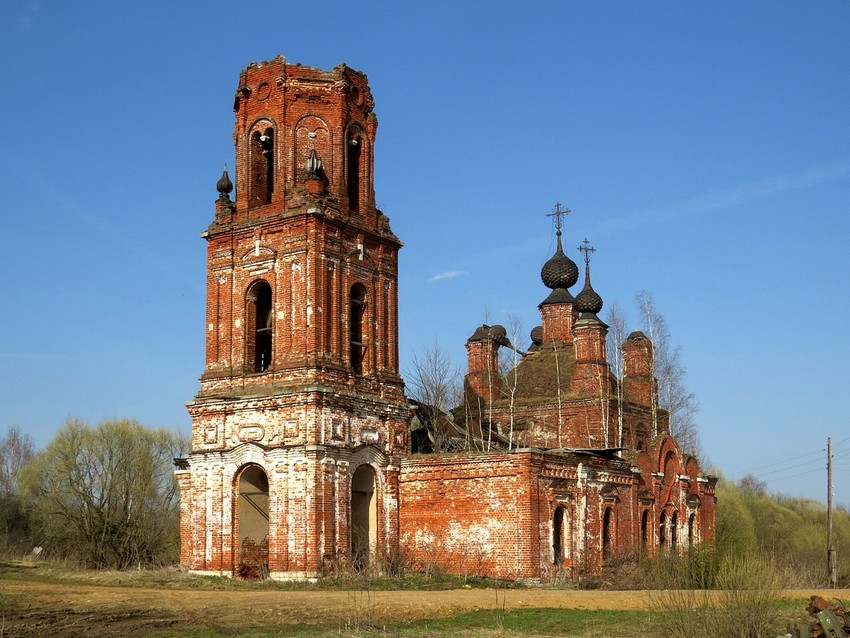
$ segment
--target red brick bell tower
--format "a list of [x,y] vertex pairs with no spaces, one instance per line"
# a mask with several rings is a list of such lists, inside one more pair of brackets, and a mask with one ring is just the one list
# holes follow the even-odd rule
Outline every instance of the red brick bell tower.
[[241,72],[235,98],[236,196],[226,168],[219,182],[214,221],[202,235],[207,241],[206,363],[200,391],[188,406],[193,422],[192,451],[180,468],[182,563],[195,571],[286,578],[316,578],[329,561],[349,561],[364,565],[392,551],[397,534],[398,483],[395,456],[408,450],[408,414],[398,367],[397,258],[401,243],[390,229],[389,220],[374,206],[373,153],[377,122],[366,76],[341,64],[331,71],[289,64],[280,56],[268,62],[253,63]]

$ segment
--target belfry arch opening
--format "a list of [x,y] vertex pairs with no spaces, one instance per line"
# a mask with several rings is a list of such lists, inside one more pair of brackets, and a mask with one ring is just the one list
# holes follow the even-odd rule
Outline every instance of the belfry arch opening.
[[349,314],[350,348],[350,363],[353,372],[358,375],[363,375],[363,364],[366,347],[364,340],[364,317],[366,309],[366,288],[360,283],[353,285],[350,292]]
[[371,557],[377,549],[377,490],[375,470],[369,465],[364,464],[357,468],[352,478],[351,493],[351,554],[353,567],[358,570],[363,570],[367,568]]
[[250,152],[250,173],[251,181],[250,194],[252,205],[263,205],[271,203],[275,185],[274,175],[275,171],[274,138],[274,129],[269,127],[263,130],[257,130],[251,135]]
[[273,330],[273,303],[271,286],[266,281],[259,281],[249,289],[246,300],[245,324],[246,348],[246,363],[251,372],[264,372],[272,365]]
[[269,494],[269,482],[265,471],[257,465],[248,465],[239,475],[237,483],[237,509],[238,567],[237,574],[244,578],[265,578],[268,574]]
[[358,129],[353,129],[350,133],[347,140],[347,194],[349,205],[350,212],[359,212],[360,208],[361,164],[363,139]]

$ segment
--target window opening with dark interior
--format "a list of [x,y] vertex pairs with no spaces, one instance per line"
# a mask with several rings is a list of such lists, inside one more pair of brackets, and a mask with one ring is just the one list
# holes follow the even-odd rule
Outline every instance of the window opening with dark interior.
[[611,508],[606,508],[603,517],[603,528],[602,532],[603,548],[603,560],[607,561],[611,558],[613,546],[613,532],[612,528],[613,524]]
[[670,544],[671,548],[675,549],[677,545],[677,539],[678,516],[676,512],[674,512],[671,517],[670,530]]
[[688,519],[688,544],[689,548],[694,545],[695,539],[695,520],[696,516],[695,513],[691,513]]
[[253,287],[252,293],[249,297],[249,301],[253,301],[254,309],[253,317],[248,317],[254,319],[253,368],[254,372],[264,372],[269,368],[272,362],[273,327],[272,292],[270,285],[264,281]]
[[650,522],[649,524],[649,510],[644,510],[642,515],[641,522],[641,545],[645,550],[649,543]]
[[553,557],[555,565],[562,565],[565,553],[565,510],[563,506],[558,506],[555,511],[553,523]]
[[363,340],[363,322],[366,306],[366,290],[364,286],[358,283],[352,286],[350,294],[350,361],[353,372],[358,375],[362,375],[363,371],[363,362],[365,347]]
[[349,210],[352,212],[359,212],[360,188],[360,167],[362,147],[362,139],[358,133],[354,131],[348,139],[347,152],[347,193],[349,204]]
[[272,195],[274,188],[274,131],[271,127],[261,131],[257,131],[253,134],[251,144],[251,169],[252,183],[251,194],[252,204],[263,205],[271,203]]

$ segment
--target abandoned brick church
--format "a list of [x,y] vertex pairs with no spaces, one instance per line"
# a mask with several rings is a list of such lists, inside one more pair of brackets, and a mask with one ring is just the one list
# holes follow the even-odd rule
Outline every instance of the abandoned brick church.
[[[560,213],[556,208],[558,249],[542,270],[541,326],[532,331],[533,345],[507,374],[499,371],[499,349],[512,347],[503,327],[483,325],[470,331],[464,405],[425,424],[406,396],[399,371],[397,261],[402,244],[374,202],[373,159],[377,122],[366,76],[341,64],[329,72],[277,59],[248,66],[240,76],[235,98],[235,190],[226,170],[219,181],[215,217],[203,236],[207,242],[206,364],[198,393],[188,406],[192,421],[192,448],[187,458],[176,460],[181,500],[181,563],[195,572],[279,578],[317,578],[340,565],[380,565],[385,558],[402,556],[413,565],[453,572],[545,581],[600,572],[611,558],[642,552],[685,551],[694,544],[714,540],[715,478],[703,476],[695,458],[684,455],[670,434],[666,414],[657,408],[657,390],[652,372],[652,342],[637,331],[623,343],[624,376],[616,379],[606,361],[606,326],[597,316],[603,302],[591,286],[587,265],[584,288],[574,297],[568,290],[579,281],[579,267],[562,251]],[[421,428],[439,431],[446,445],[429,450]]]

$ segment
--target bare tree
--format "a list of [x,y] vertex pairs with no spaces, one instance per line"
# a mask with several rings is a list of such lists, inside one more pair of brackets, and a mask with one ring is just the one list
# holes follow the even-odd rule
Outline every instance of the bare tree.
[[681,348],[671,346],[670,332],[665,319],[656,309],[652,296],[647,291],[640,291],[636,297],[644,329],[654,346],[651,364],[653,372],[658,384],[658,397],[656,401],[654,392],[652,401],[653,435],[658,434],[658,408],[668,411],[670,432],[685,452],[696,455],[699,451],[699,437],[694,417],[698,409],[698,405],[695,395],[687,389],[683,382],[686,372],[680,361]]
[[508,445],[509,450],[514,447],[515,411],[518,383],[518,366],[527,348],[525,340],[525,332],[522,320],[518,315],[510,314],[507,332],[508,343],[500,351],[499,365],[500,375],[504,380],[502,391],[508,400],[509,420]]
[[459,372],[452,363],[450,355],[436,341],[420,355],[413,354],[412,367],[405,375],[412,398],[419,404],[418,411],[422,416],[423,425],[431,444],[433,452],[445,451],[447,445],[444,432],[440,425],[441,421],[446,420],[451,409],[461,403],[461,386]]
[[21,432],[19,426],[12,426],[0,441],[0,544],[10,548],[23,548],[29,532],[29,517],[26,510],[22,505],[18,492],[21,472],[33,456],[33,441],[29,435]]
[[12,496],[16,491],[20,474],[25,465],[30,461],[33,455],[33,442],[30,435],[22,432],[18,426],[14,425],[8,429],[6,436],[0,439],[0,496]]
[[680,446],[687,453],[698,457],[700,449],[699,433],[695,419],[699,406],[694,393],[689,391],[684,384],[684,378],[687,372],[680,362],[681,347],[677,346],[670,351],[663,353],[663,358],[657,358],[658,373],[659,405],[669,413],[670,430]]
[[616,302],[609,305],[605,321],[610,326],[607,335],[607,352],[609,366],[616,379],[616,397],[618,418],[617,429],[617,447],[623,447],[623,404],[624,400],[622,383],[624,370],[622,346],[627,336],[626,320],[625,315],[621,308]]

